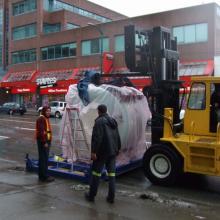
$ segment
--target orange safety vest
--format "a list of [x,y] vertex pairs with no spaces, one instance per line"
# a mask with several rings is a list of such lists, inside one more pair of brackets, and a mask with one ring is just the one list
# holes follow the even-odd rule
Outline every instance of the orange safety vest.
[[51,131],[51,127],[50,124],[49,119],[44,116],[46,120],[46,130],[47,140],[50,141],[51,141],[52,137]]
[[[44,122],[46,125],[46,129],[44,129],[43,134],[43,135],[46,140],[44,141],[48,140],[46,141],[51,141],[52,139],[52,131],[50,123],[48,118],[47,118],[43,115],[39,116],[44,118]],[[38,135],[38,129],[36,126],[36,139]],[[36,125],[37,127],[37,124]]]

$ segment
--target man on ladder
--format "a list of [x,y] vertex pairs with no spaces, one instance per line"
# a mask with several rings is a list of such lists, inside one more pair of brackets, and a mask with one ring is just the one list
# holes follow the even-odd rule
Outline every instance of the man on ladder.
[[92,172],[89,192],[84,194],[87,201],[93,202],[97,193],[98,189],[99,181],[104,166],[104,164],[107,170],[109,179],[109,187],[107,199],[107,202],[114,203],[115,193],[115,165],[116,157],[118,154],[121,147],[121,143],[116,120],[107,114],[107,107],[104,105],[99,105],[97,109],[98,111],[98,116],[95,121],[95,124],[93,128],[92,136],[91,151],[91,158],[93,161],[92,168]]

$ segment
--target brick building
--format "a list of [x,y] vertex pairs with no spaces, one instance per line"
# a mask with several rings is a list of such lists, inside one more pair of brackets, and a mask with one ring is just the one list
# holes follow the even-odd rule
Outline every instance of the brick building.
[[[0,87],[4,89],[4,94],[12,94],[11,99],[17,102],[23,102],[33,104],[36,102],[36,79],[48,77],[57,78],[57,88],[50,93],[57,95],[56,99],[63,99],[69,84],[73,83],[73,71],[78,65],[80,58],[76,55],[79,54],[78,42],[80,31],[76,32],[72,30],[81,30],[90,23],[94,24],[104,23],[125,18],[125,16],[85,0],[7,0],[1,0],[0,4],[2,20],[2,27],[2,37],[8,37],[7,41],[1,38],[2,46],[2,60],[0,60],[3,69],[7,70]],[[40,91],[44,97],[47,103],[49,93],[47,89]],[[54,55],[50,54],[52,50]]]
[[1,87],[10,94],[12,99],[18,102],[24,102],[34,106],[36,99],[37,83],[44,83],[51,80],[56,82],[56,86],[49,88],[41,88],[39,92],[41,95],[43,103],[47,103],[49,100],[64,99],[64,95],[71,83],[77,82],[77,76],[80,71],[87,69],[95,69],[100,70],[101,64],[100,54],[106,58],[106,52],[113,56],[113,67],[112,71],[119,71],[126,68],[124,57],[124,26],[130,24],[134,24],[137,29],[150,29],[155,26],[163,26],[171,28],[174,36],[177,36],[180,55],[180,74],[182,78],[187,79],[192,75],[210,75],[218,72],[220,47],[219,33],[220,31],[220,7],[214,3],[207,4],[136,17],[130,18],[97,5],[85,0],[27,0],[23,1],[19,0],[9,0],[7,6],[2,5],[7,8],[7,12],[8,19],[5,19],[5,27],[10,27],[2,33],[8,32],[8,39],[4,40],[2,51],[3,57],[2,65],[7,67],[7,72],[1,83]]

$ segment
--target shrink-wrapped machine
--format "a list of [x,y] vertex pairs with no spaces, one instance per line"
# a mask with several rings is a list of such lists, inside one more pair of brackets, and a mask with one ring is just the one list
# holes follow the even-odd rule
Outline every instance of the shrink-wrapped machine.
[[[79,96],[77,85],[71,85],[65,98],[67,103],[67,107],[62,119],[61,126],[61,144],[63,156],[69,162],[81,162],[91,163],[90,157],[91,153],[91,139],[94,122],[98,115],[97,110],[98,105],[105,104],[108,110],[108,114],[114,118],[117,122],[122,145],[121,150],[117,158],[116,165],[125,165],[131,162],[142,158],[146,148],[146,142],[151,141],[146,139],[146,126],[147,120],[151,118],[151,115],[146,97],[138,90],[132,87],[120,87],[104,84],[100,86],[96,86],[93,84],[89,84],[88,87],[89,103],[85,106]],[[79,116],[83,125],[84,135],[80,130],[81,127],[79,123],[77,124],[78,128],[78,134],[74,134],[72,129],[75,121],[71,119],[77,116],[75,111],[68,112],[69,107],[73,107],[79,110]],[[86,137],[87,145],[85,141],[83,141]]]

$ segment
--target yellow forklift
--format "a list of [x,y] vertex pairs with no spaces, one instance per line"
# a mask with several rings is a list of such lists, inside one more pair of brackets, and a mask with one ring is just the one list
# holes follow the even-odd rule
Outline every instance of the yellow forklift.
[[213,103],[219,100],[219,110],[220,108],[220,77],[192,77],[190,93],[188,98],[183,121],[179,117],[183,102],[184,96],[180,100],[180,89],[183,88],[182,83],[178,78],[178,66],[179,54],[177,50],[177,40],[173,38],[169,29],[162,27],[156,27],[151,30],[143,31],[137,30],[133,25],[125,26],[125,62],[130,71],[149,76],[152,78],[152,85],[144,88],[143,92],[147,97],[152,114],[151,125],[152,140],[151,145],[146,151],[143,158],[143,166],[146,177],[154,184],[167,185],[172,185],[178,178],[181,173],[186,172],[210,175],[220,175],[220,124],[218,124],[218,117],[220,119],[220,114],[218,114],[218,103]]
[[218,98],[220,104],[220,95],[215,96],[218,93],[220,85],[220,77],[194,77],[192,79],[190,92],[183,121],[183,128],[179,131],[175,129],[180,125],[173,123],[173,113],[174,109],[170,108],[165,108],[164,115],[163,135],[159,142],[152,145],[146,152],[144,156],[143,162],[145,174],[152,183],[163,185],[170,185],[174,183],[182,172],[188,172],[209,175],[220,175],[220,124],[218,123],[220,107],[215,101],[213,97]]

